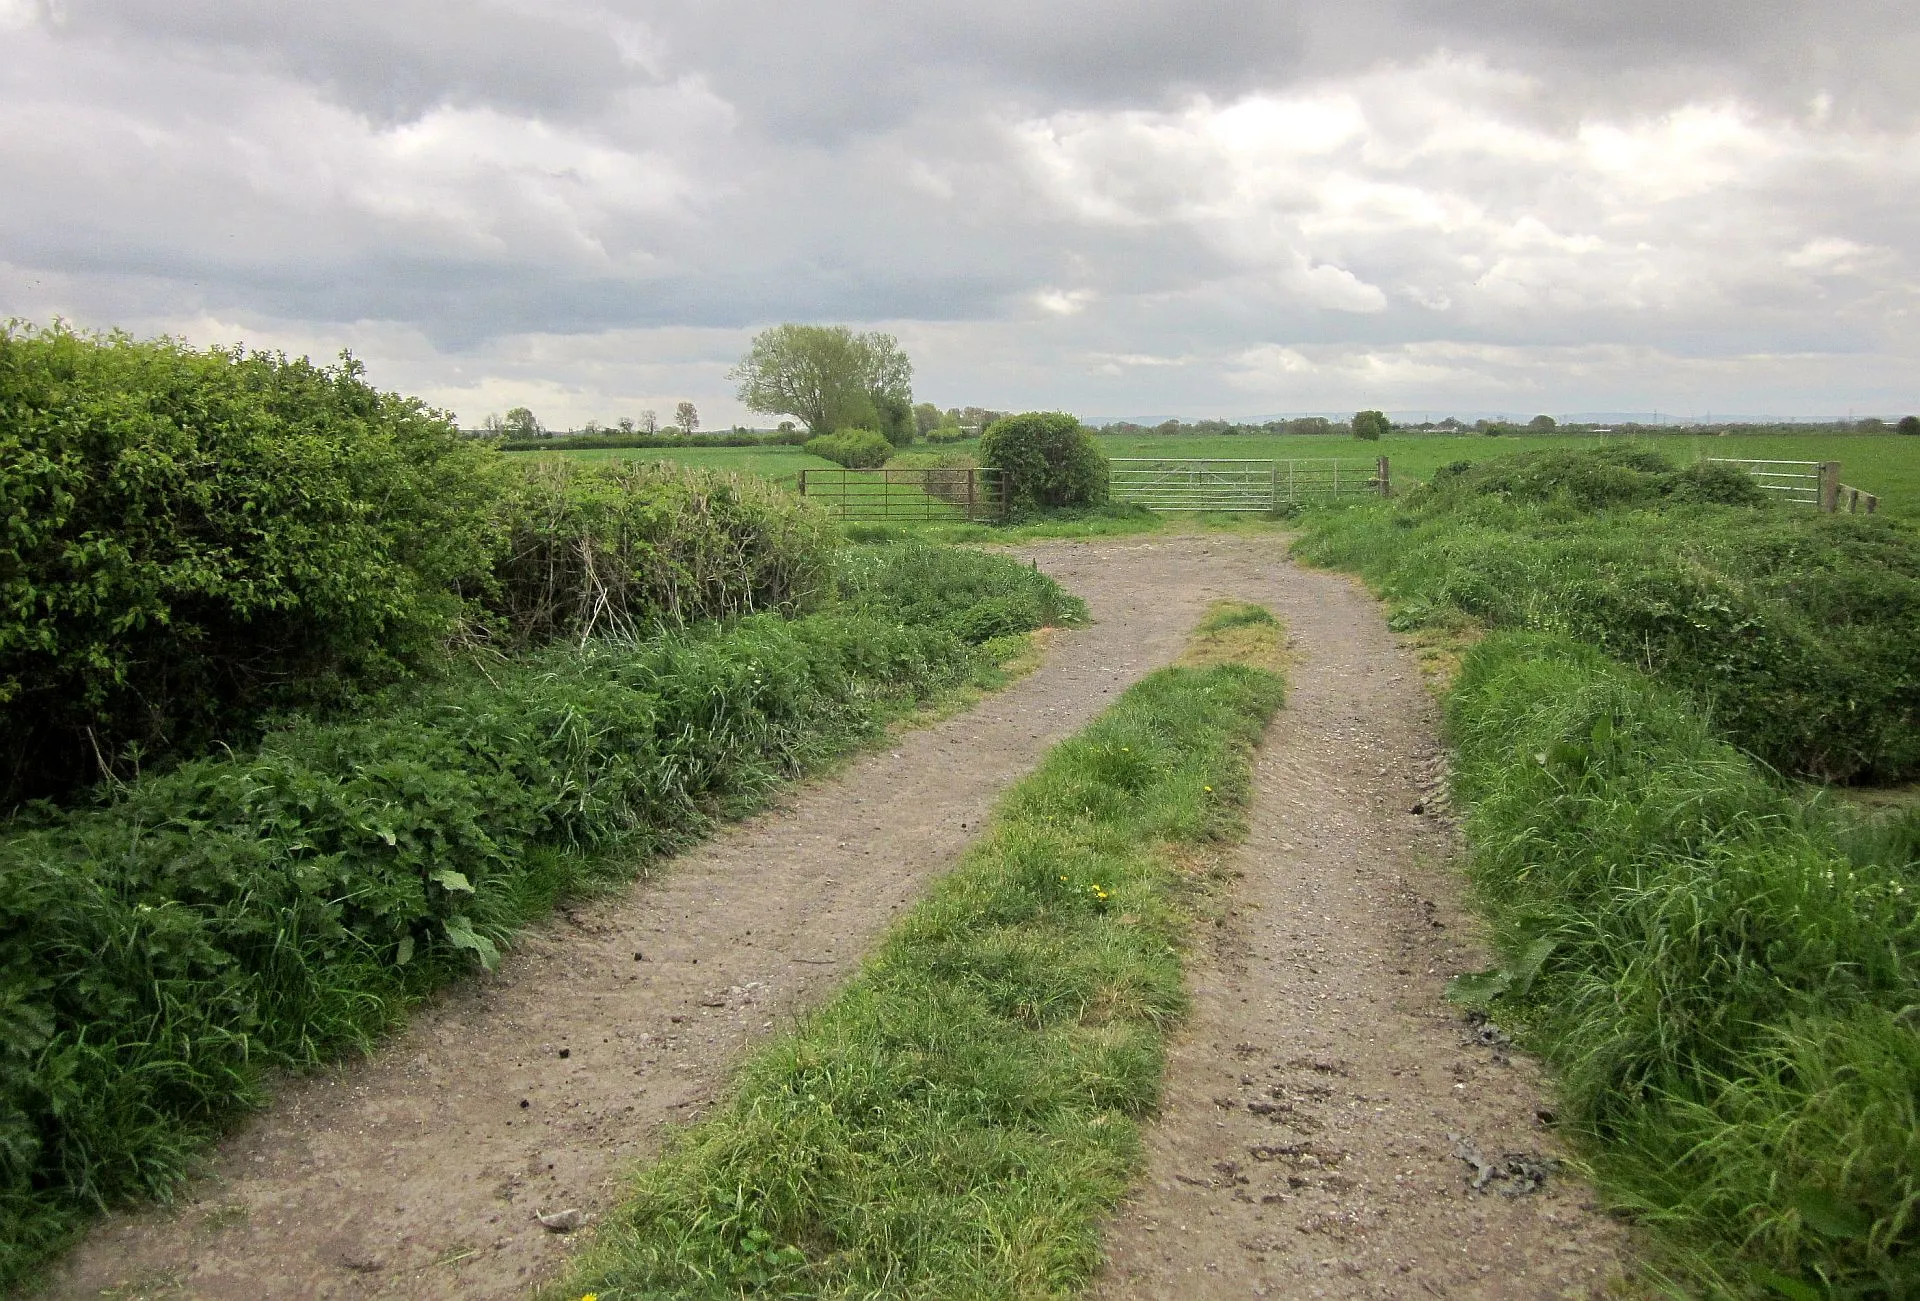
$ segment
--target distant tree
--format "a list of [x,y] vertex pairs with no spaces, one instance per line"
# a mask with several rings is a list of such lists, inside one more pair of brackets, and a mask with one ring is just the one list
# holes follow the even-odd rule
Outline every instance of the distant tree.
[[504,431],[507,437],[516,438],[531,438],[544,436],[547,432],[529,409],[523,406],[510,409],[503,418]]
[[659,420],[656,412],[651,409],[645,409],[640,414],[638,425],[639,431],[649,436],[657,435],[659,428]]
[[681,400],[676,407],[674,422],[683,435],[691,436],[699,427],[700,420],[694,403],[687,400]]
[[1299,418],[1286,422],[1286,433],[1307,436],[1326,435],[1333,432],[1332,423],[1324,417],[1313,416]]
[[1352,433],[1355,438],[1366,440],[1378,440],[1390,430],[1390,424],[1385,414],[1377,410],[1363,410],[1356,413],[1351,422]]
[[1899,434],[1912,436],[1920,434],[1920,416],[1908,415],[1901,418],[1897,423],[1896,428]]
[[617,426],[620,432],[625,435],[632,435],[636,428],[635,423],[630,417],[623,417],[617,422]]
[[505,425],[499,413],[490,413],[482,421],[481,430],[483,437],[496,438],[503,437],[505,433]]
[[1864,417],[1856,423],[1856,431],[1864,433],[1884,433],[1887,427],[1884,421],[1877,417]]
[[1541,414],[1532,418],[1528,424],[1528,428],[1535,433],[1549,433],[1557,428],[1557,421],[1551,415]]
[[942,413],[938,407],[931,403],[924,402],[914,406],[913,411],[917,435],[924,438],[942,424]]
[[892,336],[879,333],[856,333],[847,327],[788,324],[763,330],[752,342],[748,353],[729,375],[738,385],[739,399],[752,411],[795,416],[816,436],[854,427],[877,428],[895,444],[910,441],[916,432],[911,389],[912,366]]

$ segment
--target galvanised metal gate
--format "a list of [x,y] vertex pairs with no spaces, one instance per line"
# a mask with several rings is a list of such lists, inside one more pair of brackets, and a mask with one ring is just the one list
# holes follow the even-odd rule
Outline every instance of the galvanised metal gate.
[[924,521],[929,520],[1000,520],[1006,517],[1009,504],[1008,475],[1002,470],[959,467],[930,467],[926,468],[806,469],[799,471],[798,486],[800,494],[823,503],[844,518],[866,520]]
[[1732,467],[1748,474],[1760,488],[1777,500],[1812,506],[1826,513],[1876,513],[1879,503],[1878,495],[1844,484],[1840,481],[1841,465],[1836,461],[1813,462],[1727,458],[1703,458],[1704,463]]
[[1117,503],[1138,504],[1157,511],[1265,512],[1290,504],[1307,504],[1366,494],[1386,494],[1390,485],[1388,459],[1383,457],[1373,461],[1331,458],[1291,459],[1111,458],[1110,463],[1110,498]]

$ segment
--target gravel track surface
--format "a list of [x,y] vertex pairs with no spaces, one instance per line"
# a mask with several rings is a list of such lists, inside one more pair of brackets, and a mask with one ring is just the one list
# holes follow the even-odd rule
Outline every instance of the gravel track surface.
[[1148,1137],[1149,1171],[1125,1213],[1108,1228],[1109,1264],[1098,1297],[1562,1298],[1606,1295],[1620,1277],[1621,1231],[1592,1207],[1590,1189],[1560,1174],[1540,1069],[1511,1051],[1497,1025],[1473,1025],[1443,999],[1448,976],[1488,965],[1452,854],[1437,713],[1411,658],[1397,647],[1373,598],[1347,577],[1286,566],[1252,594],[1286,620],[1293,652],[1287,706],[1269,730],[1257,759],[1249,839],[1232,855],[1233,886],[1204,955],[1189,971],[1194,1010],[1172,1051],[1161,1119]]
[[1432,708],[1370,599],[1344,579],[1291,566],[1279,539],[1204,535],[1037,545],[1020,550],[1090,603],[1096,626],[1055,636],[1039,670],[964,714],[909,732],[673,861],[619,895],[571,909],[525,935],[499,967],[432,1002],[375,1057],[285,1084],[274,1105],[232,1135],[178,1207],[111,1216],[65,1261],[50,1290],[61,1298],[488,1298],[520,1296],[559,1270],[577,1234],[548,1231],[534,1217],[572,1210],[588,1225],[618,1199],[620,1175],[711,1102],[745,1052],[840,984],[901,910],[958,857],[1002,791],[1139,677],[1174,658],[1207,602],[1222,595],[1263,602],[1288,621],[1297,653],[1289,702],[1260,757],[1252,830],[1225,913],[1195,971],[1195,1016],[1178,1045],[1141,1195],[1110,1228],[1113,1263],[1099,1288],[1103,1296],[1583,1296],[1612,1271],[1617,1234],[1558,1173],[1526,1195],[1471,1191],[1452,1133],[1497,1165],[1510,1151],[1552,1156],[1536,1071],[1485,1043],[1440,999],[1444,977],[1480,963],[1465,934],[1444,825],[1408,811],[1439,769]]

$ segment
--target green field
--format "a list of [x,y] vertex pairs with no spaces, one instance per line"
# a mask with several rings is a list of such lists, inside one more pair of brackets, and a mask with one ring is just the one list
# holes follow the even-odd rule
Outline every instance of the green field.
[[[1596,446],[1612,440],[1571,436],[1400,436],[1369,443],[1347,438],[1302,436],[1101,436],[1100,442],[1111,457],[1135,456],[1262,459],[1317,458],[1367,459],[1388,455],[1396,479],[1425,479],[1438,467],[1462,460],[1480,460],[1524,450]],[[1920,439],[1895,435],[1703,436],[1676,433],[1648,439],[1672,458],[1683,463],[1707,456],[1789,460],[1839,460],[1844,483],[1881,496],[1883,510],[1909,518],[1920,518]],[[556,453],[580,459],[642,458],[758,473],[784,484],[793,484],[801,468],[831,469],[836,467],[793,446],[665,449],[589,449]],[[941,450],[974,451],[977,443],[948,444]]]

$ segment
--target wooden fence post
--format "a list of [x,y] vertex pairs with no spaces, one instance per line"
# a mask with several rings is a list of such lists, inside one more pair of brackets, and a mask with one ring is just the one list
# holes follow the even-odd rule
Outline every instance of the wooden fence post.
[[807,480],[808,470],[803,468],[799,472],[798,485],[799,495],[803,497],[807,496]]
[[1819,509],[1824,513],[1836,513],[1838,509],[1840,485],[1840,463],[1836,461],[1824,461],[1819,463]]
[[1378,458],[1377,474],[1381,497],[1391,497],[1390,463],[1389,458],[1383,455]]
[[975,506],[976,488],[979,472],[978,468],[970,468],[968,472],[967,493],[967,510],[966,519],[971,523],[976,517]]

